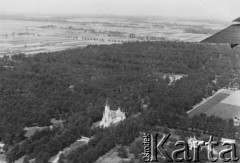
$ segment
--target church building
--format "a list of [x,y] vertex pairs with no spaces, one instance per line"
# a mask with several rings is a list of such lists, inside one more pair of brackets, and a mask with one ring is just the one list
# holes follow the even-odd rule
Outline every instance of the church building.
[[120,110],[120,109],[119,107],[116,111],[114,110],[110,110],[110,107],[108,103],[108,100],[107,100],[105,105],[105,109],[103,113],[103,117],[99,125],[101,127],[105,128],[110,126],[114,124],[116,124],[125,119],[126,119],[125,113]]

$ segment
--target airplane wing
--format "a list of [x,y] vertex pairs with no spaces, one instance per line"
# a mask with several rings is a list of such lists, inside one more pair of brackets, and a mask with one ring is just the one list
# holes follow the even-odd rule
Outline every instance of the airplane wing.
[[234,20],[232,21],[235,22],[240,22],[240,17]]
[[201,42],[206,43],[226,43],[231,44],[232,49],[233,48],[240,44],[240,24],[234,24],[230,26],[211,36],[201,41]]

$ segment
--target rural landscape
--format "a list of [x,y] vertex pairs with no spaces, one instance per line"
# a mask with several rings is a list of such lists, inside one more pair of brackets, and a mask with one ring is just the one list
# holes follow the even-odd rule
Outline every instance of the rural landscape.
[[[208,141],[210,136],[221,144],[226,141],[236,145],[236,155],[240,157],[240,56],[239,39],[235,37],[228,44],[226,40],[230,38],[229,32],[238,32],[239,19],[234,22],[226,21],[170,18],[162,16],[124,16],[67,14],[63,15],[32,15],[0,14],[0,163],[142,163],[144,150],[143,135],[158,133],[160,137],[165,134],[172,134],[164,148],[169,152],[180,148],[174,144],[179,140],[186,141],[191,152],[195,150],[194,142]],[[199,158],[196,162],[209,163],[207,146],[201,146]],[[218,156],[221,150],[231,148],[231,144],[217,147],[212,150],[213,156]],[[159,152],[157,156],[158,162],[167,163],[166,159]],[[228,35],[223,39],[214,40],[216,35]],[[232,153],[228,152],[224,157],[230,157]],[[176,157],[180,158],[184,156],[183,152]],[[191,159],[182,162],[192,162]],[[218,163],[224,162],[218,159]]]
[[70,16],[62,18],[53,16],[46,16],[42,17],[38,16],[8,16],[0,15],[1,30],[0,31],[0,56],[18,54],[18,53],[33,54],[44,52],[48,52],[59,51],[71,48],[83,47],[88,45],[107,44],[116,44],[125,42],[144,41],[159,41],[170,40],[181,41],[198,42],[225,27],[228,24],[225,22],[218,22],[214,23],[197,21],[181,20],[175,21],[164,18],[146,17],[127,17],[108,16],[98,17],[90,16],[86,17],[75,15],[77,16]]

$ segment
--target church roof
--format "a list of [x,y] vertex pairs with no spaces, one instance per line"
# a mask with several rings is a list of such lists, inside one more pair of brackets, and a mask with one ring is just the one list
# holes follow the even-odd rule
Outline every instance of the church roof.
[[111,116],[113,119],[117,117],[117,115],[116,111],[112,110],[110,110]]
[[[230,26],[211,36],[207,38],[200,42],[213,43],[221,43],[236,44],[240,44],[240,24],[234,24]],[[239,20],[240,22],[240,17]]]
[[121,117],[123,113],[124,112],[122,112],[119,110],[110,110],[111,116],[113,119],[117,117]]

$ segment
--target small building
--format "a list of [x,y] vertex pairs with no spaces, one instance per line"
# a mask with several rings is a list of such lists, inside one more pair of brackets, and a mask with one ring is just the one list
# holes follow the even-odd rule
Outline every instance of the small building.
[[3,154],[5,152],[4,149],[5,143],[4,145],[1,141],[0,143],[0,154]]
[[237,117],[236,116],[233,120],[234,122],[234,126],[239,126],[240,124],[240,119]]
[[120,110],[120,109],[119,107],[116,111],[114,110],[110,110],[110,107],[108,103],[108,100],[107,100],[105,105],[105,109],[103,113],[103,117],[99,124],[99,127],[101,127],[105,128],[110,126],[114,124],[116,124],[125,119],[126,119],[125,113]]
[[193,150],[193,149],[198,147],[199,146],[205,142],[198,140],[197,140],[195,136],[192,138],[193,137],[188,138],[188,142],[189,150]]
[[75,86],[76,85],[71,85],[68,87],[71,92],[74,92]]

